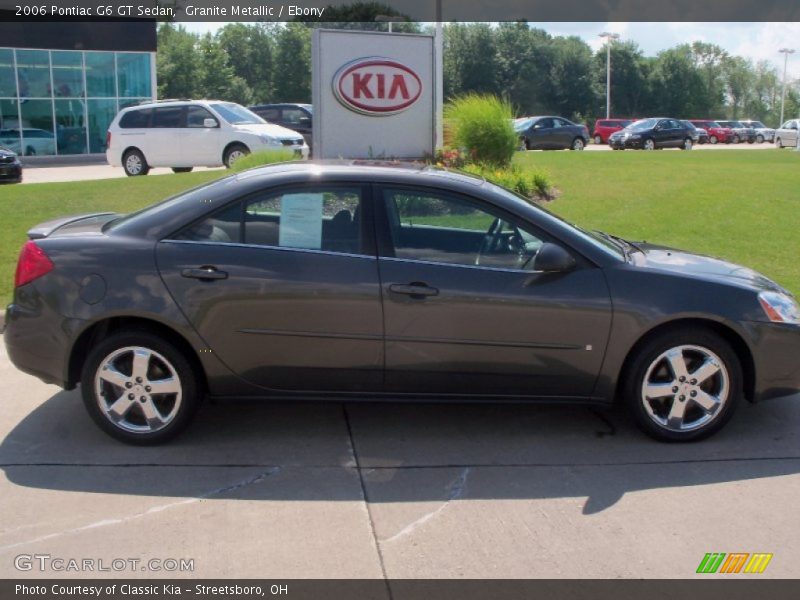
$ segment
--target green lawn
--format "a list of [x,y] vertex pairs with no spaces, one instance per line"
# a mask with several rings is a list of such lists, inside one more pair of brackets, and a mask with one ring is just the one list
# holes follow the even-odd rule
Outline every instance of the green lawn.
[[[645,240],[718,256],[758,269],[800,295],[800,155],[789,150],[723,151],[680,152],[531,152],[518,155],[518,162],[547,172],[562,195],[547,208],[588,229],[599,229],[636,240]],[[28,228],[55,216],[105,210],[128,212],[203,182],[225,175],[224,171],[204,172],[84,182],[0,186],[0,308],[10,300],[16,259]]]
[[769,150],[579,152],[530,152],[517,155],[520,165],[530,165],[549,173],[561,196],[547,205],[548,209],[587,229],[599,229],[633,240],[644,240],[720,257],[755,268],[800,296],[800,152]]

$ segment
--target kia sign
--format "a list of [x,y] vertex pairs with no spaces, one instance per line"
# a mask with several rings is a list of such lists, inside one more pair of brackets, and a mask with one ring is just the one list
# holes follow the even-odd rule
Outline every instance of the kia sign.
[[361,114],[380,116],[394,115],[407,109],[419,99],[422,92],[422,81],[412,69],[397,61],[382,57],[361,58],[345,65],[337,72],[333,79],[333,91],[339,102],[349,109]]
[[313,154],[315,158],[421,158],[433,152],[434,136],[434,68],[432,36],[318,29],[313,32],[312,64],[313,140]]

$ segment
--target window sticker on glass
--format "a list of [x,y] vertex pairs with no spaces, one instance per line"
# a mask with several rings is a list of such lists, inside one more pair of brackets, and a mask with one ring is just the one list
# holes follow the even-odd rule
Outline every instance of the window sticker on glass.
[[311,249],[321,249],[322,239],[323,194],[287,194],[282,197],[280,222],[279,243],[280,247],[289,247]]

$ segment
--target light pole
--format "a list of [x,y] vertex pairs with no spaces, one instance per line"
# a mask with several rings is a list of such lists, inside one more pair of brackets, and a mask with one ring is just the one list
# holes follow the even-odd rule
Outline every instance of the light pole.
[[795,49],[783,48],[778,51],[785,55],[784,70],[783,75],[782,94],[781,101],[780,124],[782,125],[784,121],[784,110],[786,87],[787,68],[789,55],[794,53]]
[[382,15],[378,15],[373,19],[377,22],[388,22],[388,32],[391,33],[393,32],[393,22],[405,22],[405,18],[401,17],[385,15],[380,14]]
[[620,34],[608,32],[604,32],[598,35],[606,40],[607,50],[607,60],[606,105],[606,119],[610,118],[611,81],[611,69],[610,56],[611,42],[620,38]]

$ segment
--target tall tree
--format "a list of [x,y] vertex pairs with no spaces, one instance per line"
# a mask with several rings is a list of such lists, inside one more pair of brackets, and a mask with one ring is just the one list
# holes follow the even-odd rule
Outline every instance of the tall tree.
[[170,23],[161,23],[157,32],[158,53],[157,58],[157,80],[158,88],[157,93],[159,98],[190,98],[196,95],[200,88],[200,64],[196,49],[198,40],[196,35],[190,33],[182,26],[176,26]]
[[272,31],[276,25],[260,23],[254,24],[231,23],[224,26],[217,34],[218,43],[225,52],[229,63],[235,75],[245,83],[253,100],[257,102],[268,102],[272,95],[271,75],[273,68],[274,41]]
[[233,70],[229,64],[227,54],[210,32],[201,37],[198,46],[198,54],[201,66],[200,73],[200,92],[202,96],[211,99],[230,100],[245,103],[249,102],[249,88],[245,89],[246,83],[235,75]]
[[282,102],[311,102],[311,53],[310,40],[311,30],[302,24],[295,22],[290,22],[278,29],[276,39],[276,50],[272,81],[274,92],[274,100]]
[[[646,108],[650,100],[649,87],[647,76],[647,66],[641,50],[635,42],[629,41],[612,43],[611,48],[611,115],[619,117],[633,117],[646,112]],[[596,53],[594,62],[595,70],[595,86],[599,100],[599,105],[595,112],[599,115],[605,115],[605,104],[607,73],[607,48],[604,44]]]

